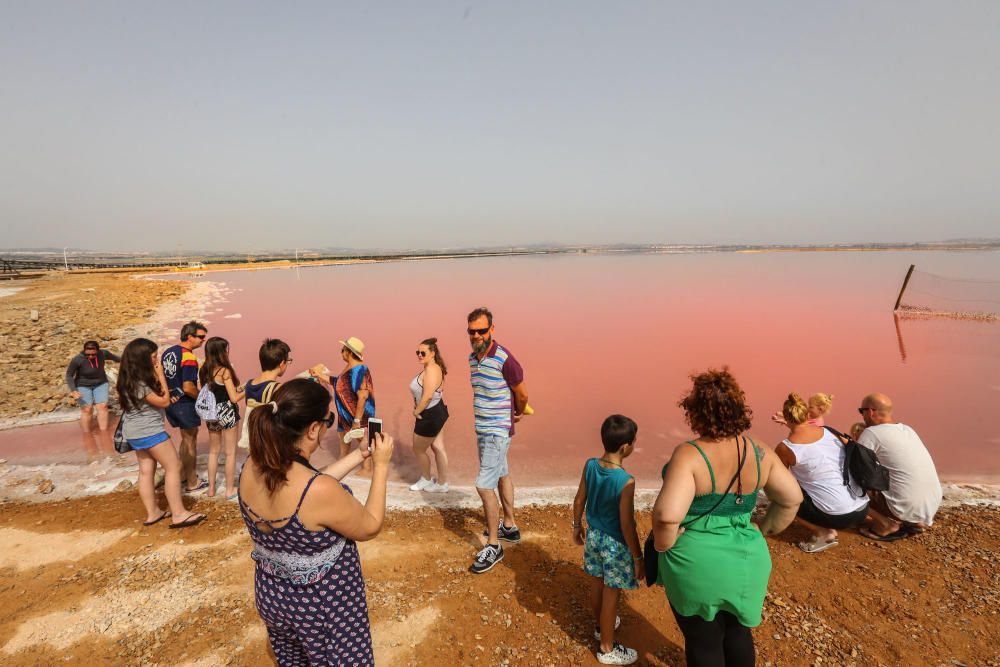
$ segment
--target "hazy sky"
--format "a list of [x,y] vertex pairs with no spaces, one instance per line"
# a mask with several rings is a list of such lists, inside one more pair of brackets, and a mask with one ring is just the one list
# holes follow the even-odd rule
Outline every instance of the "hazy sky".
[[52,2],[0,3],[0,205],[5,247],[46,245],[114,249],[253,249],[334,246],[402,248],[559,242],[816,242],[926,240],[1000,235],[1000,2],[551,2],[440,3]]

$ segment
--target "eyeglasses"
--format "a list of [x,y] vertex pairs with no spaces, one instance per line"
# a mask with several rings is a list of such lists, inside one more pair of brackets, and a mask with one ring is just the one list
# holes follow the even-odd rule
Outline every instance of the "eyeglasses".
[[477,334],[481,336],[485,336],[489,332],[491,327],[484,328],[468,328],[467,330],[469,337]]
[[427,352],[421,350],[417,350],[415,353],[418,357],[422,358],[426,356]]
[[193,334],[192,336],[199,339],[203,340],[206,338],[207,334]]
[[328,415],[324,420],[319,420],[328,428],[332,428],[336,420],[336,416],[331,410]]

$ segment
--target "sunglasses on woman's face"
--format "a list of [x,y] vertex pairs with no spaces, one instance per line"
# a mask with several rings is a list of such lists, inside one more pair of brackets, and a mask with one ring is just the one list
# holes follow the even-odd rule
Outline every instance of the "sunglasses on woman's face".
[[415,353],[417,357],[423,358],[427,356],[427,352],[421,350],[417,350]]
[[336,421],[336,415],[331,411],[326,418],[320,421],[328,428],[332,428]]

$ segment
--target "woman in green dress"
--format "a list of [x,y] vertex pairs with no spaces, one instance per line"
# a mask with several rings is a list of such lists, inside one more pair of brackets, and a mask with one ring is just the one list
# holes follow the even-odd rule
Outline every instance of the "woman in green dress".
[[[654,545],[659,553],[659,581],[664,587],[672,610],[685,639],[686,656],[689,667],[738,667],[754,665],[755,653],[751,628],[759,625],[772,564],[764,535],[777,534],[790,524],[803,497],[797,482],[772,451],[756,444],[760,441],[749,434],[752,412],[746,404],[745,395],[726,367],[692,376],[693,389],[678,403],[698,439],[679,444],[664,471],[663,484],[653,510]],[[758,525],[750,521],[761,488],[771,503]]]

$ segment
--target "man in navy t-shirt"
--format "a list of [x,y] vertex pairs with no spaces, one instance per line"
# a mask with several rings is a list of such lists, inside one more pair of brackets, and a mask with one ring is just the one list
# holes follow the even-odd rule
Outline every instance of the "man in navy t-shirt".
[[180,429],[181,434],[180,457],[182,465],[182,485],[188,493],[204,490],[208,487],[208,481],[199,479],[196,470],[197,446],[197,436],[201,421],[195,410],[195,404],[198,394],[198,377],[199,363],[193,351],[203,345],[207,334],[207,329],[204,324],[193,320],[182,326],[180,333],[180,343],[166,349],[162,354],[161,361],[171,398],[174,402],[166,409],[166,417],[171,426]]

